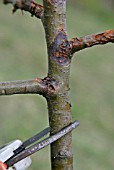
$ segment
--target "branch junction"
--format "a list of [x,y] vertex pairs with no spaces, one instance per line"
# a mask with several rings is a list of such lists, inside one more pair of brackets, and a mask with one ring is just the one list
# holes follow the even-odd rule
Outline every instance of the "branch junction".
[[57,83],[56,85],[55,81],[48,78],[40,79],[41,78],[37,78],[33,80],[24,80],[12,81],[0,82],[0,95],[5,95],[22,94],[30,94],[30,93],[43,95],[45,95],[43,96],[48,95],[54,92],[56,89]]

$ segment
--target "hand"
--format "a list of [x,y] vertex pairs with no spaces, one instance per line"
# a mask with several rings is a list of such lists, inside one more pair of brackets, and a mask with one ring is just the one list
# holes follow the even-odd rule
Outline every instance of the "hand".
[[6,170],[7,166],[2,162],[0,160],[0,170]]

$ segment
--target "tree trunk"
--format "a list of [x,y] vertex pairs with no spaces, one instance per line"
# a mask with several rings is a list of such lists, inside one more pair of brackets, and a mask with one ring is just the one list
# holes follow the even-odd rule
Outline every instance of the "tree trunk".
[[[32,0],[3,0],[4,4],[9,4],[10,2],[13,6],[13,13],[18,9],[24,10],[29,12],[33,15],[42,20],[44,27],[46,36],[48,59],[48,73],[47,77],[43,79],[37,77],[35,80],[23,81],[18,81],[0,82],[0,95],[25,94],[29,94],[29,93],[42,95],[46,98],[48,106],[49,122],[51,129],[51,135],[53,140],[48,139],[47,144],[44,142],[45,145],[49,144],[56,140],[51,146],[51,162],[52,170],[73,170],[72,138],[71,129],[75,128],[75,126],[70,127],[70,131],[63,129],[62,133],[65,132],[62,136],[67,133],[68,134],[61,138],[57,137],[58,141],[57,142],[54,134],[59,131],[63,128],[72,123],[71,107],[69,93],[70,88],[69,87],[70,65],[72,56],[75,52],[100,44],[102,45],[110,42],[114,43],[114,30],[108,30],[98,34],[94,34],[82,37],[76,38],[78,37],[72,38],[69,42],[67,38],[66,27],[66,0],[43,0],[44,6],[38,4]],[[29,155],[31,150],[35,153],[35,148],[37,151],[40,145],[34,147],[27,150]],[[23,159],[25,156],[21,152]],[[12,165],[16,162],[14,159]],[[16,158],[17,161],[21,160],[20,158],[18,159]],[[74,125],[79,124],[78,122]]]
[[[71,106],[69,96],[69,86],[70,64],[69,53],[64,52],[64,48],[69,47],[69,44],[67,39],[66,30],[66,0],[60,0],[46,1],[44,0],[44,25],[46,36],[47,43],[48,57],[49,62],[48,63],[48,76],[52,82],[53,81],[58,84],[58,88],[55,93],[51,96],[47,97],[48,108],[49,116],[49,122],[51,129],[51,135],[58,131],[72,122],[71,110],[70,109]],[[52,144],[51,145],[51,160],[52,164],[51,165],[53,170],[72,170],[73,168],[72,144],[72,137],[71,132],[64,137],[57,141]]]

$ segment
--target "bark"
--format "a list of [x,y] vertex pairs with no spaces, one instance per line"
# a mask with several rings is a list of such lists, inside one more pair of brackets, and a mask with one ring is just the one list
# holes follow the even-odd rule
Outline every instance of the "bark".
[[[51,129],[51,135],[55,134],[57,132],[61,129],[72,123],[71,108],[70,100],[69,95],[69,87],[70,65],[70,48],[69,43],[67,39],[66,28],[66,0],[51,0],[53,1],[44,0],[44,15],[42,19],[45,30],[46,36],[48,55],[49,62],[48,69],[48,75],[45,79],[46,84],[48,88],[48,92],[50,89],[52,93],[48,93],[46,92],[44,96],[46,97],[48,105],[49,117],[49,122]],[[72,142],[72,137],[71,132],[51,145],[51,157],[52,169],[55,170],[63,170],[67,169],[72,170],[73,168]],[[30,12],[31,14],[31,8],[26,8],[26,4],[30,6],[33,1],[29,0],[16,0],[14,5],[14,0],[4,0],[5,3],[12,3],[14,7],[14,11],[18,8],[22,10],[26,10]]]
[[114,43],[114,30],[109,30],[102,32],[103,33],[89,35],[84,37],[74,38],[69,42],[71,47],[71,52],[72,54],[80,50],[90,47],[97,45],[103,45],[110,42]]
[[[49,0],[44,0],[44,26],[46,35],[48,55],[49,62],[48,65],[48,77],[55,79],[58,83],[58,87],[59,87],[56,94],[49,97],[47,97],[48,108],[49,114],[49,122],[51,129],[51,135],[58,131],[72,122],[71,107],[69,95],[69,85],[70,67],[69,48],[69,44],[67,39],[66,28],[66,1],[64,0],[53,0],[47,1]],[[73,169],[73,165],[72,144],[72,134],[70,133],[65,136],[51,145],[51,165],[53,170],[64,170],[68,169],[71,170]]]
[[46,91],[48,91],[47,87],[43,82],[41,79],[34,79],[36,80],[21,81],[17,80],[19,81],[14,81],[0,82],[0,95],[6,95],[21,94],[27,94],[31,93],[42,94],[46,93]]
[[54,79],[46,78],[43,79],[37,78],[33,80],[24,80],[12,81],[0,82],[0,95],[6,95],[23,94],[30,94],[28,93],[34,94],[38,94],[42,95],[46,97],[46,96],[50,96],[53,92],[54,94],[57,88],[57,83],[54,83],[56,82],[52,80]]
[[3,0],[3,3],[6,4],[12,4],[13,6],[14,7],[12,12],[14,13],[18,9],[24,10],[30,12],[32,16],[36,16],[38,18],[42,18],[43,14],[43,6],[34,2],[33,0]]
[[[21,82],[15,83],[10,83],[11,86],[7,83],[0,84],[1,90],[1,95],[4,94],[27,93],[35,93],[42,94],[46,98],[48,106],[49,122],[51,129],[51,135],[53,135],[60,130],[65,127],[72,123],[71,104],[69,94],[70,87],[69,86],[70,71],[70,67],[72,55],[76,52],[85,48],[100,44],[105,44],[109,42],[114,42],[114,30],[110,30],[99,34],[95,34],[79,38],[74,38],[69,42],[68,39],[66,29],[66,0],[43,0],[43,6],[36,3],[32,0],[4,0],[5,5],[9,3],[13,4],[14,8],[13,13],[17,9],[25,10],[29,12],[42,20],[45,32],[47,45],[48,61],[48,74],[46,78],[42,79],[37,79],[37,82],[30,81],[26,85],[26,82],[20,83]],[[72,135],[70,131],[69,133],[60,139],[51,144],[51,164],[52,170],[72,170],[73,168],[72,140]],[[18,88],[21,87],[21,90]]]

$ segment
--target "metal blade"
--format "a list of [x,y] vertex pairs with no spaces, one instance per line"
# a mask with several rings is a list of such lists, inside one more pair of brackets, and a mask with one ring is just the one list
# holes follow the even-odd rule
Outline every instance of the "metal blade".
[[28,146],[32,144],[42,138],[50,132],[50,127],[49,127],[45,129],[34,136],[30,138],[23,142],[23,143],[20,147],[15,150],[14,151],[14,155],[16,155],[26,148]]
[[25,158],[33,154],[47,146],[54,142],[60,138],[64,136],[68,133],[72,131],[74,129],[80,124],[79,121],[75,120],[77,121],[75,121],[71,124],[62,129],[58,132],[55,134],[49,137],[48,137],[40,142],[35,144],[35,145],[32,146],[24,150],[11,159],[11,158],[5,162],[7,166],[8,167],[9,167],[20,161]]

